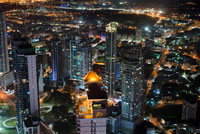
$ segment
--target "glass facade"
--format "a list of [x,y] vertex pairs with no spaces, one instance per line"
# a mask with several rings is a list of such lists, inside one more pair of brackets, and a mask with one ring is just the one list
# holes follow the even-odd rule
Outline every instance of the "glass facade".
[[106,73],[105,82],[105,86],[107,90],[108,97],[112,98],[113,96],[113,92],[115,88],[116,72],[116,56],[117,40],[117,29],[118,23],[114,22],[110,22],[112,23],[107,24],[106,29],[106,47],[107,45],[106,50]]
[[132,51],[130,48],[129,52],[130,54],[126,57],[123,58],[122,63],[121,69],[122,75],[121,73],[123,79],[122,80],[122,124],[122,130],[125,134],[129,134],[133,133],[134,127],[135,122],[140,119],[143,113],[143,105],[144,101],[143,92],[143,83],[144,85],[143,78],[143,71],[144,67],[143,66],[142,49],[140,48],[134,48],[133,46]]
[[7,37],[6,22],[5,17],[5,13],[0,11],[0,70],[1,76],[4,72],[5,73],[9,72],[9,67],[8,54],[8,50]]

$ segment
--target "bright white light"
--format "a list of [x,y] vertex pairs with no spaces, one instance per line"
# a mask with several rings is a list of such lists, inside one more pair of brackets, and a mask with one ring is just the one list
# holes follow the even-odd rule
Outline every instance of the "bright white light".
[[162,10],[159,10],[160,15],[162,12],[163,14]]
[[0,132],[2,129],[3,128],[0,128]]
[[146,31],[150,31],[149,27],[145,27],[144,30]]

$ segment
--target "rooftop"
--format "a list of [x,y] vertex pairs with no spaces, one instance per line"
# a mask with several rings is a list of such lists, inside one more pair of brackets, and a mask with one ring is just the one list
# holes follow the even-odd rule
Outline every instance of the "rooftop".
[[89,91],[87,92],[88,98],[89,99],[107,99],[107,97],[106,92],[102,90],[100,85],[93,83],[95,84],[90,84],[88,87]]
[[101,77],[100,77],[92,70],[87,74],[85,75],[84,79],[86,83],[101,83]]

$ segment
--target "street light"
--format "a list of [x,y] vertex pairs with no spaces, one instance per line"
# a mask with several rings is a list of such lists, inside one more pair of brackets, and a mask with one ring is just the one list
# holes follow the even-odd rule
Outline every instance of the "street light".
[[145,27],[144,30],[148,32],[150,32],[150,31],[149,27]]

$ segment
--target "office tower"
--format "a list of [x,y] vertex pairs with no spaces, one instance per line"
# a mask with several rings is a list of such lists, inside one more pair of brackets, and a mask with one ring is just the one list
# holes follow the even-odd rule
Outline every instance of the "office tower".
[[79,51],[80,47],[80,39],[79,41],[78,37],[74,38],[76,39],[70,40],[69,48],[70,50],[70,78],[73,79],[80,80],[81,78],[81,60],[82,60],[81,56],[81,52]]
[[115,88],[115,81],[116,75],[115,77],[116,71],[116,56],[117,40],[117,31],[118,23],[114,22],[112,22],[106,25],[106,76],[105,80],[106,90],[109,98],[111,98],[113,97],[113,93]]
[[85,77],[85,84],[87,88],[87,91],[76,94],[76,100],[77,110],[76,114],[77,120],[77,133],[80,134],[106,134],[107,110],[106,108],[107,104],[107,98],[106,93],[105,91],[101,89],[101,79],[94,71],[90,71]]
[[195,99],[195,97],[191,99],[189,100],[190,99],[185,100],[187,99],[183,99],[183,103],[182,114],[182,120],[187,120],[191,119],[196,120],[197,110],[197,99]]
[[122,132],[125,134],[131,134],[133,133],[135,124],[140,121],[141,116],[142,118],[143,110],[143,104],[144,100],[143,91],[143,86],[144,82],[143,77],[143,61],[142,50],[140,46],[127,46],[127,47],[124,52],[121,56],[123,56],[122,61],[122,109]]
[[63,65],[63,69],[64,77],[69,77],[70,75],[69,71],[70,73],[70,63],[69,65],[70,61],[70,57],[69,42],[68,37],[67,35],[63,41],[63,46],[62,50],[63,56],[63,62],[64,60]]
[[39,92],[42,93],[44,92],[44,88],[43,75],[43,67],[41,63],[40,67],[40,71],[38,83],[39,88]]
[[84,45],[82,46],[80,51],[81,51],[82,62],[81,73],[82,77],[84,77],[89,71],[90,70],[92,69],[92,49],[91,45]]
[[70,40],[70,47],[69,45],[70,53],[70,78],[73,79],[82,81],[84,76],[84,75],[88,73],[92,66],[92,48],[91,46],[86,44],[80,43],[80,41],[77,37],[75,40]]
[[13,72],[10,72],[10,69],[8,55],[8,48],[7,37],[6,20],[5,12],[1,11],[1,4],[0,7],[0,76],[1,86],[3,90],[9,91],[13,92],[13,86],[12,88],[13,84]]
[[6,73],[10,71],[9,65],[8,54],[8,50],[7,35],[6,23],[5,12],[4,13],[1,9],[1,4],[0,7],[0,75],[4,75],[2,74]]
[[61,52],[60,54],[61,50],[60,52],[61,48],[61,43],[58,38],[59,37],[54,37],[52,40],[52,81],[55,82],[61,78],[61,68],[60,70],[62,62],[61,61]]
[[43,48],[41,51],[42,61],[42,63],[43,67],[47,67],[48,65],[48,58],[46,52],[45,48],[44,50]]
[[13,86],[13,79],[14,81],[13,71],[9,71],[11,72],[4,73],[2,77],[0,78],[1,84],[2,89],[5,91],[9,92],[10,93],[14,93]]
[[13,47],[14,51],[14,70],[15,84],[14,82],[15,87],[15,91],[16,109],[16,114],[17,122],[16,126],[18,134],[40,134],[40,117],[39,106],[38,87],[37,82],[36,61],[36,56],[34,50],[34,48],[29,44],[20,44],[19,42],[14,45]]

